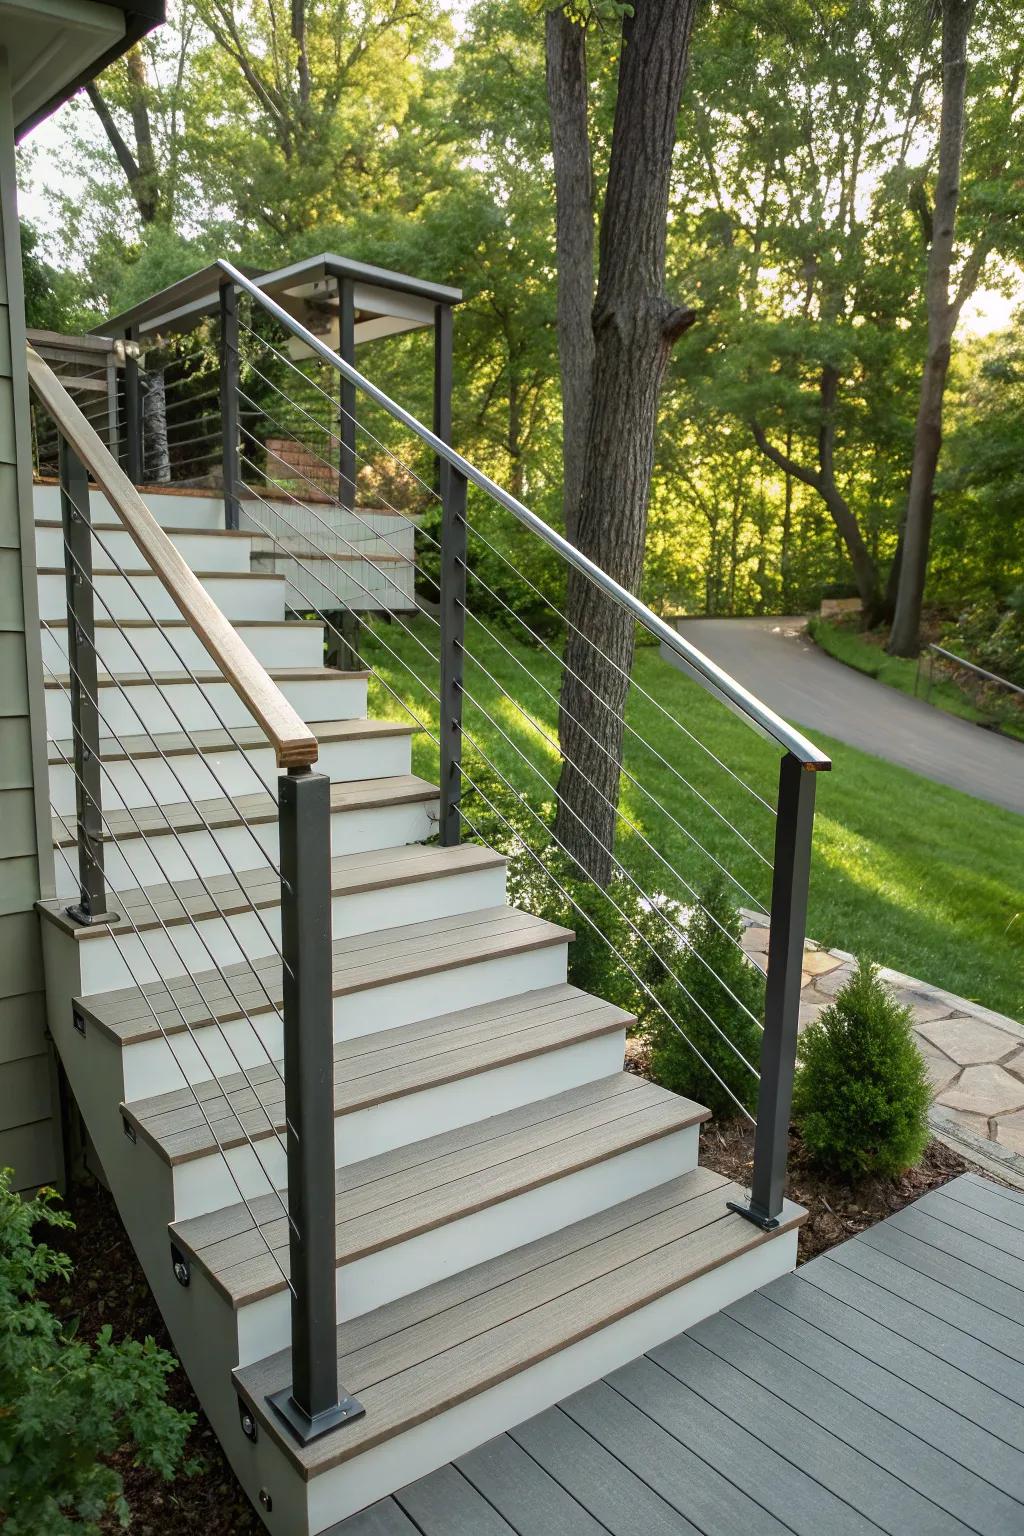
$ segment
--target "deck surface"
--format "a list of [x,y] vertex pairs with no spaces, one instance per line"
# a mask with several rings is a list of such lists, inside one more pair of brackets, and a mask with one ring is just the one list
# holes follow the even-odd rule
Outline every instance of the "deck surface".
[[664,1536],[695,1532],[711,1536],[839,1536],[882,1531],[897,1536],[1004,1536],[1024,1531],[1024,1196],[970,1173],[554,1407],[334,1528],[326,1536]]

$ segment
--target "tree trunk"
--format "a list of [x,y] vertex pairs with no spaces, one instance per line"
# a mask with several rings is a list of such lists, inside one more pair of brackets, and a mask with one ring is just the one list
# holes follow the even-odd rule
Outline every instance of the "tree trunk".
[[165,381],[163,368],[156,368],[146,373],[143,403],[143,421],[145,452],[144,477],[149,484],[164,484],[169,482],[171,477],[167,427]]
[[942,0],[942,58],[943,78],[937,183],[926,282],[928,326],[927,351],[921,384],[895,614],[888,650],[897,656],[917,656],[920,645],[920,624],[934,505],[934,484],[941,444],[943,400],[958,307],[951,302],[950,277],[964,140],[964,111],[967,71],[967,44],[975,0]]
[[546,75],[554,170],[556,215],[557,326],[562,395],[563,437],[563,502],[566,536],[574,543],[582,479],[593,367],[594,343],[591,321],[594,281],[594,236],[592,168],[588,121],[586,34],[584,27],[573,22],[561,8],[546,12]]
[[879,622],[882,610],[878,569],[865,542],[855,514],[836,484],[834,468],[834,450],[835,432],[834,410],[840,376],[832,366],[826,366],[822,371],[819,389],[821,416],[818,438],[818,466],[815,470],[802,465],[772,444],[758,421],[751,422],[752,433],[761,452],[780,469],[816,491],[825,504],[832,518],[837,534],[849,557],[862,606],[864,624],[869,627]]
[[[676,127],[696,0],[638,0],[624,24],[608,183],[601,220],[598,283],[593,315],[594,361],[592,392],[575,541],[580,549],[624,586],[636,592],[641,584],[658,399],[666,361],[673,342],[694,322],[694,313],[671,304],[664,292],[666,221]],[[559,723],[562,762],[554,836],[585,871],[602,886],[610,881],[622,751],[624,710],[634,647],[634,620],[583,577],[570,570],[567,593],[568,626]]]
[[[780,604],[783,614],[789,615],[792,598],[791,593],[792,527],[793,495],[793,476],[788,470],[785,474],[784,501],[780,556],[781,600]],[[791,459],[792,449],[792,429],[787,431],[786,446],[786,456]]]

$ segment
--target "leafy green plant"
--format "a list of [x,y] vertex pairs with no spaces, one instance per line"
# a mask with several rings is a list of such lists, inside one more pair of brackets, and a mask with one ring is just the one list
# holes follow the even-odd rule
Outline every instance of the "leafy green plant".
[[763,975],[744,956],[738,944],[743,927],[723,882],[705,887],[686,924],[686,945],[672,968],[678,981],[667,977],[657,990],[665,1009],[651,1014],[646,1028],[651,1050],[651,1072],[657,1082],[706,1106],[718,1117],[732,1118],[742,1105],[752,1115],[756,1110],[758,1080],[751,1068],[759,1065],[761,1034],[757,1021],[763,1016]]
[[900,1004],[878,977],[877,968],[863,958],[835,999],[803,1033],[798,1046],[798,1069],[794,1088],[793,1115],[810,1156],[826,1171],[851,1180],[871,1175],[893,1177],[919,1162],[929,1138],[927,1116],[931,1095],[923,1059],[912,1034],[910,1009]]
[[121,1476],[109,1459],[124,1447],[132,1446],[135,1462],[171,1479],[178,1467],[194,1415],[177,1411],[166,1402],[167,1379],[178,1363],[151,1338],[113,1343],[110,1325],[102,1327],[93,1345],[77,1337],[75,1325],[58,1319],[40,1292],[45,1283],[71,1280],[69,1256],[37,1238],[35,1229],[43,1225],[59,1230],[75,1225],[48,1188],[26,1201],[11,1190],[11,1170],[0,1170],[0,1523],[6,1536],[96,1536],[112,1517],[124,1529],[131,1523]]

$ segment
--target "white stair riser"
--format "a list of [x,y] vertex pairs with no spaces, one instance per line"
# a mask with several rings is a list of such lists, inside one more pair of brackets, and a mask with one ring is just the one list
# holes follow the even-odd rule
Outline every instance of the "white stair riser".
[[[271,954],[280,942],[280,907],[274,906],[205,919],[194,925],[182,921],[163,929],[111,936],[100,931],[80,943],[82,980],[81,989],[84,994],[176,977]],[[505,898],[504,869],[499,867],[334,897],[332,903],[332,930],[335,938],[501,905]],[[222,906],[228,903],[226,894],[217,895]]]
[[[211,671],[214,663],[196,633],[182,625],[165,631],[147,623],[122,632],[102,622],[104,615],[97,614],[96,644],[100,668],[110,673],[169,672],[187,670],[197,674]],[[238,623],[233,627],[263,666],[270,668],[322,666],[324,662],[323,625],[283,620],[271,625]],[[44,674],[68,675],[66,629],[48,631],[44,629],[41,635]]]
[[[338,1315],[352,1318],[560,1229],[571,1211],[573,1221],[581,1220],[693,1170],[698,1165],[698,1127],[692,1126],[615,1156],[341,1266],[337,1270]],[[240,1365],[245,1365],[290,1346],[290,1296],[285,1289],[236,1311]]]
[[[251,540],[229,533],[221,537],[204,533],[174,532],[171,540],[191,569],[209,571],[250,572]],[[138,567],[139,551],[130,534],[122,528],[102,526],[96,528],[93,540],[93,571]],[[64,567],[67,561],[62,528],[47,525],[36,528],[36,561],[39,568]]]
[[[142,757],[136,760],[105,759],[101,775],[101,799],[104,810],[198,802],[224,796],[243,796],[269,789],[275,791],[278,772],[274,751],[267,745],[261,748],[232,749],[213,753],[179,753]],[[411,737],[402,735],[322,742],[316,768],[336,783],[409,774],[411,765]],[[58,813],[73,813],[75,805],[75,775],[71,763],[59,760],[49,765],[51,803]],[[60,749],[69,757],[67,742]]]
[[[144,491],[142,497],[154,518],[162,527],[170,529],[190,528],[223,530],[226,525],[223,498],[213,495],[188,495]],[[33,489],[34,514],[37,521],[52,521],[61,519],[60,491],[57,485],[35,485]],[[90,516],[98,522],[109,522],[114,514],[106,496],[94,489],[90,495]]]
[[[558,945],[485,960],[438,973],[342,995],[334,998],[334,1036],[336,1040],[380,1031],[531,990],[565,983],[567,966],[567,945]],[[188,1081],[199,1082],[283,1058],[280,1015],[270,1010],[255,1015],[129,1045],[124,1048],[125,1093],[130,1101],[181,1088]],[[354,1156],[373,1155],[362,1150]]]
[[[103,731],[120,735],[238,728],[252,725],[254,720],[229,682],[192,682],[183,676],[182,682],[101,686],[98,704],[103,720]],[[321,678],[281,679],[277,685],[306,723],[366,718],[367,680],[359,675],[326,672]],[[63,741],[71,738],[71,709],[66,687],[46,688],[47,727],[50,738]],[[136,658],[135,674],[143,670]]]
[[[295,1532],[320,1533],[340,1520],[434,1470],[599,1379],[735,1301],[795,1268],[797,1233],[793,1230],[756,1246],[467,1401],[378,1446],[323,1473],[303,1485],[294,1476],[286,1482],[307,1495],[307,1524],[295,1509],[275,1500],[273,1516],[266,1522],[274,1536],[291,1536]],[[285,1468],[272,1474],[268,1447],[254,1470],[265,1485],[286,1487]]]
[[[335,1125],[335,1165],[343,1167],[591,1083],[622,1071],[625,1042],[624,1031],[614,1031],[440,1084],[337,1117]],[[237,1202],[240,1194],[247,1199],[287,1189],[287,1166],[281,1138],[268,1135],[253,1143],[177,1164],[173,1171],[173,1196],[176,1219],[182,1220]]]
[[[226,873],[233,869],[252,869],[277,860],[278,832],[277,820],[174,834],[163,833],[145,838],[132,834],[105,845],[106,878],[115,896],[118,890]],[[334,855],[395,846],[429,839],[436,825],[437,801],[333,813],[331,820],[332,851]],[[61,851],[54,851],[56,893],[59,897],[72,896],[77,889],[77,855],[74,845],[62,849],[75,872],[71,873]]]
[[[96,620],[175,620],[181,617],[177,605],[158,577],[147,571],[124,575],[100,572],[94,576]],[[202,577],[204,588],[228,620],[282,620],[285,616],[286,586],[284,578],[233,577],[215,574]],[[43,574],[38,579],[40,617],[48,622],[61,621],[67,617],[66,581],[63,574]]]

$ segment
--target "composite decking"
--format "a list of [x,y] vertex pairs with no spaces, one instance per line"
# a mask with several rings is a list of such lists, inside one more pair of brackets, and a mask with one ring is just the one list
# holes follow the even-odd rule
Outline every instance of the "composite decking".
[[665,1536],[698,1532],[708,1536],[841,1536],[884,1531],[896,1536],[1013,1536],[1024,1531],[1024,1195],[970,1173],[709,1319],[506,1434],[333,1528],[328,1536]]

